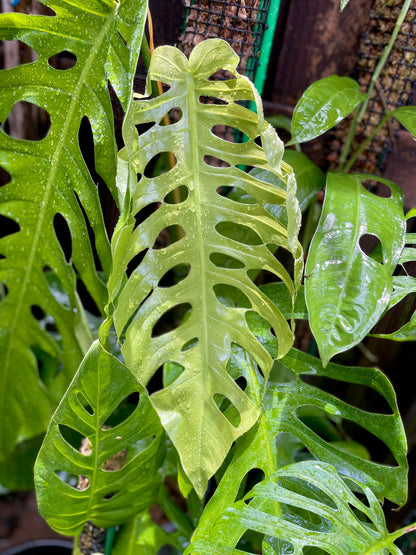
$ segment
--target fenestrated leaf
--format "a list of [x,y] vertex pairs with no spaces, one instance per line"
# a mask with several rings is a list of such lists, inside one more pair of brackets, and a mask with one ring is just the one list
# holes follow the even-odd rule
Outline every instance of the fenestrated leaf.
[[[281,313],[251,280],[248,273],[266,269],[281,279],[293,299],[294,287],[289,275],[271,252],[277,245],[300,256],[301,250],[294,236],[289,239],[287,229],[266,211],[266,203],[286,205],[286,191],[254,177],[239,168],[240,164],[265,168],[286,183],[292,173],[291,167],[279,159],[280,143],[273,130],[264,123],[261,112],[257,115],[235,102],[241,100],[256,100],[250,82],[236,73],[238,58],[224,41],[215,40],[202,43],[193,50],[189,62],[181,52],[171,47],[160,47],[153,55],[148,80],[159,80],[171,88],[160,97],[147,101],[136,101],[133,107],[136,124],[156,122],[154,126],[134,140],[130,148],[134,172],[143,176],[131,192],[133,212],[124,216],[113,237],[114,271],[110,281],[110,296],[115,307],[114,320],[117,333],[124,341],[123,352],[127,365],[143,383],[147,384],[156,371],[166,362],[174,362],[184,370],[170,386],[151,395],[151,400],[179,453],[183,466],[199,495],[203,495],[209,477],[218,469],[234,440],[249,429],[257,419],[258,409],[228,374],[226,368],[233,342],[249,352],[267,376],[272,364],[272,358],[250,332],[246,320],[247,310],[256,312],[268,321],[276,333],[280,358],[287,352],[293,341],[292,331]],[[173,331],[154,331],[155,325],[167,312],[180,305],[187,310],[187,318]],[[221,139],[210,130],[217,125],[234,126],[236,122],[249,141],[238,144]],[[173,152],[177,165],[162,175],[153,176],[149,163],[158,153]],[[170,287],[159,286],[159,282],[168,271],[180,263],[189,264],[189,274],[179,283]],[[223,305],[218,288],[224,286],[247,298],[249,309]],[[252,198],[251,204],[239,203],[220,195],[216,189],[221,186],[240,188]],[[216,395],[224,396],[232,405],[238,417],[234,426],[213,400]],[[179,240],[163,248],[155,242],[161,231],[168,226],[173,226]],[[166,201],[166,195],[181,186],[186,189],[187,198],[177,205]],[[152,203],[155,210],[134,232],[134,215]],[[128,263],[140,252],[144,257],[125,285],[124,273]],[[181,118],[169,126],[157,125],[174,108],[180,108]],[[226,68],[237,78],[220,81],[207,79],[217,71]],[[268,128],[266,144],[275,151],[266,152],[253,141]],[[205,156],[212,156],[225,162],[230,167],[211,165]],[[220,98],[222,103],[204,103],[203,97]],[[295,215],[295,202],[288,207]],[[226,260],[235,261],[227,266]]]
[[412,134],[415,139],[416,137],[416,106],[404,106],[395,109],[391,114]]
[[[145,390],[127,368],[116,358],[105,351],[97,339],[90,348],[70,386],[53,416],[35,465],[35,481],[39,510],[50,526],[61,534],[74,535],[79,533],[87,519],[96,525],[104,527],[114,526],[130,519],[137,513],[146,509],[154,502],[161,480],[157,471],[162,461],[165,435]],[[136,397],[137,406],[131,407],[127,413],[121,412],[120,404],[131,396]],[[79,450],[75,440],[78,436],[85,439],[83,449]],[[111,416],[116,419],[113,426]]]
[[[216,518],[234,502],[249,473],[254,469],[268,477],[281,467],[296,461],[296,454],[302,452],[302,456],[330,463],[343,475],[356,479],[368,486],[381,501],[385,497],[403,505],[406,499],[407,484],[406,440],[393,389],[387,378],[378,370],[370,368],[345,367],[329,363],[325,369],[319,360],[293,348],[283,359],[275,363],[267,389],[262,401],[256,397],[264,385],[251,360],[240,350],[235,351],[231,360],[234,378],[244,377],[247,383],[246,393],[257,403],[262,403],[262,412],[255,426],[236,442],[235,452],[213,496],[202,514],[194,539],[209,536],[211,527]],[[368,459],[368,453],[362,449],[354,451],[343,449],[338,440],[318,434],[302,420],[299,410],[305,407],[326,415],[327,419],[336,418],[340,424],[344,419],[360,426],[381,440],[390,450],[397,462],[395,466],[384,465]],[[329,380],[334,384],[338,382],[361,384],[373,389],[383,397],[387,403],[391,413],[372,412],[359,409],[307,382],[307,375]],[[263,344],[273,353],[273,335],[260,322],[254,322],[252,329],[255,334],[263,337]]]
[[238,550],[238,541],[248,529],[263,535],[263,554],[290,553],[302,555],[304,548],[311,547],[332,555],[361,554],[401,554],[400,550],[394,545],[394,541],[405,533],[406,529],[390,534],[387,529],[383,512],[379,502],[370,488],[353,479],[345,479],[329,464],[316,461],[304,461],[284,467],[254,487],[243,499],[231,504],[213,517],[208,533],[201,537],[196,533],[184,555],[207,555],[247,553],[254,551]]
[[[0,121],[4,124],[15,103],[26,100],[46,110],[50,114],[51,126],[48,136],[38,141],[20,140],[0,131],[0,164],[11,176],[11,181],[0,189],[0,213],[19,224],[19,231],[0,240],[0,282],[6,285],[8,293],[0,304],[0,419],[2,423],[0,438],[0,458],[11,452],[17,440],[24,440],[44,431],[53,406],[38,376],[36,361],[31,349],[34,345],[65,363],[61,376],[67,386],[83,355],[75,330],[82,319],[75,289],[76,277],[72,265],[67,263],[54,230],[54,217],[60,213],[68,224],[72,242],[72,263],[101,311],[106,299],[106,289],[96,272],[84,211],[95,236],[95,245],[103,270],[107,276],[111,266],[110,249],[103,221],[97,188],[86,167],[78,142],[78,135],[82,117],[90,120],[94,141],[96,170],[115,193],[116,151],[112,110],[108,88],[109,80],[123,105],[127,105],[141,41],[147,1],[83,0],[49,0],[48,4],[56,13],[54,17],[9,13],[0,15],[0,39],[5,40],[20,39],[36,51],[37,61],[0,72]],[[62,338],[65,357],[56,342],[42,329],[31,313],[31,306],[40,307],[53,322]],[[46,282],[44,271],[53,272],[68,296],[69,307],[60,305]],[[75,67],[59,71],[47,63],[49,58],[67,50],[76,56]]]
[[348,115],[364,100],[365,96],[360,90],[358,83],[350,78],[333,75],[314,82],[302,95],[295,108],[292,120],[292,138],[288,145],[305,142],[317,137],[333,127]]
[[[365,190],[358,175],[329,174],[324,205],[319,225],[312,241],[305,272],[309,276],[305,283],[305,295],[308,308],[311,328],[318,345],[324,365],[335,354],[344,351],[360,342],[377,322],[387,306],[392,289],[392,275],[399,260],[405,239],[405,222],[403,214],[403,196],[401,190],[392,182],[377,178],[391,189],[391,198],[378,197]],[[376,236],[380,240],[382,252],[382,263],[377,262],[372,256],[364,253],[360,246],[360,239],[367,234]]]

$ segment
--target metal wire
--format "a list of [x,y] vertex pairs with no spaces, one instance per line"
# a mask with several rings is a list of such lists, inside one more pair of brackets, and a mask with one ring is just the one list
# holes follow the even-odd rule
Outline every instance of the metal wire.
[[[357,131],[357,144],[361,143],[372,134],[384,116],[386,112],[411,103],[416,80],[416,0],[413,1],[398,35],[393,49],[371,97],[366,115]],[[359,62],[354,76],[365,91],[384,48],[389,40],[402,5],[402,0],[395,0],[390,6],[386,6],[385,0],[375,0],[370,15],[371,19],[369,29],[363,36],[361,41]],[[358,160],[353,169],[369,173],[383,173],[388,156],[394,149],[395,142],[401,125],[395,119],[390,119],[373,140],[367,150]]]
[[186,55],[189,55],[193,47],[206,38],[221,38],[227,41],[240,57],[239,71],[251,79],[254,79],[264,33],[266,29],[266,23],[270,0],[182,0],[184,8],[184,20],[183,33],[180,39],[180,46]]

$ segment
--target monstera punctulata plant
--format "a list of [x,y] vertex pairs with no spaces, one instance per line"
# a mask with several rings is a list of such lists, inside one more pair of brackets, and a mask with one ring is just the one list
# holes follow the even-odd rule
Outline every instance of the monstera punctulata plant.
[[[379,369],[339,366],[329,359],[359,343],[389,307],[415,288],[413,278],[392,276],[398,264],[414,258],[411,235],[406,236],[402,191],[389,181],[390,198],[379,198],[363,188],[361,175],[330,174],[321,219],[309,251],[304,287],[302,283],[304,254],[298,239],[302,212],[323,184],[323,173],[297,151],[287,150],[271,125],[263,117],[261,101],[252,83],[237,71],[239,59],[226,42],[216,39],[202,41],[187,58],[177,47],[161,46],[151,54],[145,94],[133,93],[133,77],[141,50],[147,52],[143,31],[147,12],[146,0],[42,0],[53,12],[45,17],[12,13],[0,15],[1,40],[19,39],[36,52],[37,61],[0,72],[0,121],[5,124],[14,104],[25,100],[47,111],[52,124],[46,137],[36,142],[14,138],[6,124],[0,132],[0,164],[10,179],[0,190],[0,212],[5,230],[0,241],[0,347],[0,485],[11,490],[30,485],[31,467],[36,456],[34,479],[40,512],[55,531],[76,537],[85,534],[85,523],[107,529],[106,553],[158,555],[169,545],[171,553],[201,554],[274,553],[401,553],[395,542],[406,530],[388,533],[381,506],[384,498],[402,506],[407,496],[406,441],[392,386]],[[366,98],[351,79],[333,76],[305,93],[294,113],[292,143],[309,140],[352,112]],[[309,319],[322,359],[293,348],[295,319]],[[109,238],[94,172],[104,181],[117,207],[119,219]],[[376,460],[364,443],[354,439],[348,430],[360,429],[383,444],[390,459]],[[368,391],[379,400],[372,408],[362,408],[342,396],[346,384]],[[93,167],[85,162],[79,139],[81,122],[90,120],[94,149]],[[110,88],[123,108],[123,147],[117,152]],[[148,513],[157,502],[174,525],[174,531],[155,522]],[[68,69],[53,68],[52,56],[70,52],[76,62]],[[377,236],[381,246],[369,255],[362,250],[360,240],[366,234]],[[58,222],[64,219],[70,235],[70,253],[63,243]],[[410,130],[414,124],[414,110],[395,114]],[[393,339],[409,339],[415,328],[410,322]],[[183,500],[176,505],[170,494],[175,487]],[[75,540],[74,553],[87,552]],[[99,317],[87,311],[93,301]]]

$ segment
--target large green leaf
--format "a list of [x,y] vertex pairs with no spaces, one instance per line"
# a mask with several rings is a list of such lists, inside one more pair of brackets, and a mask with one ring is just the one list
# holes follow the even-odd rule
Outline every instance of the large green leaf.
[[[136,513],[146,509],[155,501],[161,478],[157,471],[161,463],[165,436],[157,416],[149,401],[146,391],[120,361],[105,350],[97,340],[91,347],[53,417],[37,459],[35,470],[35,481],[39,510],[50,526],[60,533],[71,535],[79,533],[87,519],[102,527],[115,526],[133,517]],[[79,438],[87,438],[89,448],[80,451]],[[140,397],[136,406],[130,406],[126,401],[134,395]],[[87,489],[81,489],[83,482]]]
[[[378,197],[367,191],[361,184],[361,175],[329,174],[324,205],[319,225],[312,242],[306,267],[305,293],[311,328],[317,342],[324,365],[335,354],[344,351],[360,342],[380,318],[388,304],[392,286],[392,276],[400,257],[405,238],[405,221],[403,213],[403,196],[401,190],[390,181],[377,178],[391,189],[391,198]],[[364,235],[373,235],[380,240],[382,252],[381,263],[361,249],[360,240]]]
[[[0,129],[0,165],[11,175],[11,181],[0,189],[0,213],[18,224],[19,231],[0,239],[0,282],[7,287],[7,295],[0,304],[0,419],[2,423],[0,439],[0,458],[11,452],[17,440],[27,439],[45,430],[51,411],[47,392],[39,379],[36,360],[31,349],[36,346],[55,358],[63,360],[63,381],[67,386],[85,351],[85,342],[76,329],[82,327],[81,309],[76,296],[76,277],[72,265],[67,262],[54,230],[54,218],[58,213],[64,217],[69,227],[72,243],[72,262],[101,311],[106,299],[106,288],[97,275],[84,211],[95,236],[95,246],[104,272],[108,275],[111,265],[110,249],[103,221],[97,188],[86,167],[78,142],[78,135],[81,122],[84,116],[90,120],[94,141],[96,170],[115,193],[116,150],[112,110],[108,88],[109,81],[125,107],[128,101],[142,36],[147,1],[123,0],[49,0],[46,4],[55,11],[56,16],[33,16],[17,13],[9,13],[0,15],[0,36],[2,40],[20,39],[37,51],[37,62],[0,71],[0,121],[4,123],[16,102],[28,101],[46,110],[51,117],[51,128],[46,138],[36,141],[15,139]],[[58,345],[39,324],[31,312],[32,307],[40,308],[56,327],[62,338],[64,355]],[[48,63],[50,57],[67,50],[76,56],[75,67],[58,71]],[[45,272],[52,273],[65,290],[69,305],[62,305],[47,283]]]
[[[380,500],[386,497],[400,504],[405,503],[407,492],[406,440],[393,389],[387,378],[378,370],[370,368],[345,367],[329,363],[325,369],[319,360],[293,348],[282,360],[276,362],[271,374],[266,395],[259,399],[264,385],[253,363],[242,350],[235,351],[231,360],[233,376],[237,379],[244,379],[247,384],[246,393],[257,403],[262,404],[262,412],[256,424],[250,431],[237,441],[233,457],[200,520],[195,537],[209,536],[209,530],[218,515],[234,502],[245,481],[254,469],[268,477],[282,466],[294,462],[296,454],[330,463],[343,475],[356,479],[370,487]],[[345,451],[342,444],[330,434],[317,433],[303,416],[317,411],[326,416],[328,422],[335,418],[341,424],[343,419],[362,428],[383,442],[388,448],[397,462],[395,466],[379,463],[362,456],[363,451]],[[372,412],[357,408],[315,385],[308,384],[308,375],[321,382],[325,381],[343,390],[346,384],[354,384],[366,386],[379,394],[388,408]],[[273,353],[273,336],[264,324],[253,322],[253,332],[262,337],[264,345]]]
[[352,112],[366,97],[360,90],[358,83],[347,77],[332,75],[313,83],[302,95],[295,108],[292,120],[292,138],[288,144],[294,144],[308,141],[322,134],[333,127]]
[[239,540],[247,530],[255,531],[262,536],[262,554],[267,555],[289,553],[300,555],[309,547],[314,549],[313,553],[327,553],[333,555],[359,554],[397,555],[401,552],[393,542],[407,531],[404,529],[389,535],[380,503],[369,488],[354,479],[341,477],[331,465],[316,461],[304,461],[284,467],[254,487],[243,499],[231,504],[213,518],[208,534],[201,538],[196,534],[185,555],[233,555],[259,552],[238,548]]
[[[169,90],[158,98],[136,101],[133,107],[135,124],[155,124],[132,142],[121,156],[120,176],[128,180],[140,173],[138,185],[130,183],[131,193],[126,188],[126,207],[132,206],[132,212],[123,215],[113,237],[114,271],[110,280],[110,297],[114,305],[114,322],[119,337],[124,341],[123,352],[127,365],[145,385],[166,362],[175,363],[179,374],[169,386],[151,395],[151,400],[179,453],[183,466],[199,495],[203,495],[209,478],[221,464],[234,440],[249,429],[257,419],[258,410],[226,371],[232,343],[239,345],[252,356],[267,376],[273,359],[250,332],[247,323],[247,313],[256,312],[267,320],[276,333],[280,358],[288,351],[293,341],[292,331],[280,311],[254,283],[250,277],[261,270],[267,270],[283,281],[293,300],[296,290],[288,273],[272,254],[278,245],[301,260],[301,248],[297,240],[300,213],[294,194],[296,184],[291,168],[281,160],[283,152],[282,145],[272,127],[264,122],[260,104],[257,115],[237,103],[243,100],[258,100],[249,81],[236,73],[238,57],[223,40],[213,40],[202,43],[193,50],[189,62],[181,52],[171,47],[160,47],[153,55],[148,80],[158,80],[169,86]],[[190,310],[181,325],[172,331],[154,331],[155,325],[170,310],[180,305]],[[288,184],[288,191],[254,177],[239,168],[240,164],[264,168]],[[149,164],[157,154],[173,152],[177,164],[163,175],[153,176]],[[233,143],[216,136],[212,130],[219,125],[235,127],[237,121],[239,130],[247,136],[247,143]],[[188,265],[189,273],[182,281],[170,287],[162,287],[159,280],[180,263]],[[219,186],[240,188],[250,196],[251,203],[236,202],[216,192]],[[289,231],[266,211],[266,203],[286,205]],[[166,226],[172,226],[180,239],[164,248],[154,242]],[[238,417],[232,424],[216,404],[216,396],[224,397],[233,405]],[[144,257],[125,285],[125,270],[129,262],[141,252]],[[134,230],[134,216],[153,203],[154,211]],[[158,124],[174,108],[181,112],[179,121],[168,126]],[[219,69],[228,69],[236,78],[218,81],[208,79]],[[173,205],[167,194],[181,186],[184,197],[181,203]],[[206,156],[212,156],[225,162],[229,167],[213,166]],[[222,294],[225,287],[234,300],[232,307]],[[245,308],[234,306],[239,297],[247,298]],[[130,153],[133,172],[123,165],[123,158],[128,161]],[[301,267],[298,261],[296,268],[296,281],[300,279]],[[203,97],[221,99],[211,103],[204,103]],[[259,136],[262,140],[263,149],[253,141]]]

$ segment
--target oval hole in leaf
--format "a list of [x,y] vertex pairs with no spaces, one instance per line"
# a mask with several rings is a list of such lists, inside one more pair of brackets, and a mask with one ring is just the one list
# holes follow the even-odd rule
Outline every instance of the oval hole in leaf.
[[247,226],[231,222],[219,222],[215,227],[216,231],[221,235],[225,237],[246,245],[260,245],[264,243],[258,234]]
[[202,104],[221,105],[229,105],[228,101],[215,97],[209,96],[205,96],[205,95],[199,97],[199,102]]
[[251,308],[251,303],[248,297],[239,289],[231,285],[225,284],[215,284],[213,289],[218,301],[224,306],[233,308],[238,307]]
[[71,51],[64,50],[52,56],[48,60],[48,64],[53,68],[59,70],[65,70],[73,68],[77,62],[77,58]]
[[116,427],[126,421],[133,413],[136,409],[139,404],[140,398],[139,392],[133,392],[124,398],[117,406],[110,415],[107,415],[106,419],[102,426],[103,430]]
[[132,274],[135,269],[137,269],[143,260],[148,250],[149,249],[145,249],[134,256],[130,261],[127,266],[126,272],[128,277]]
[[45,313],[42,309],[42,308],[37,305],[32,305],[31,308],[32,315],[34,316],[36,320],[40,321],[45,319]]
[[383,265],[383,254],[381,242],[377,236],[372,234],[365,234],[360,237],[359,241],[359,245],[362,252],[377,262]]
[[[75,489],[80,490],[85,490],[89,486],[89,482],[88,478],[75,475],[62,470],[55,470],[54,472],[57,477],[65,484]],[[85,486],[81,488],[77,487],[80,481],[80,478],[82,478]]]
[[148,162],[143,172],[144,176],[148,178],[154,178],[158,177],[171,170],[177,164],[177,160],[175,154],[171,152],[165,151],[157,154]]
[[235,143],[244,143],[248,141],[249,137],[242,132],[242,131],[237,128],[229,126],[223,125],[214,125],[211,129],[211,133],[215,136],[219,138],[228,142]]
[[70,309],[71,305],[68,295],[63,286],[61,281],[56,274],[52,271],[50,267],[46,265],[43,268],[43,273],[49,289],[51,293],[57,302],[62,306]]
[[157,237],[152,249],[157,250],[163,249],[176,242],[183,238],[186,234],[184,229],[179,225],[172,225],[165,228],[161,231]]
[[181,350],[183,352],[190,350],[192,348],[197,345],[198,341],[199,341],[197,337],[195,337],[186,342],[182,347]]
[[188,189],[185,185],[181,185],[175,189],[167,194],[164,199],[164,202],[168,204],[178,204],[186,201],[188,197],[189,193]]
[[106,472],[116,472],[120,470],[124,465],[126,461],[127,454],[127,450],[128,449],[124,448],[114,455],[102,463],[101,469]]
[[24,42],[19,40],[13,40],[5,41],[0,41],[3,47],[4,63],[4,69],[9,69],[37,61],[38,57],[37,52]]
[[203,159],[205,164],[211,167],[231,167],[231,165],[227,162],[226,161],[211,155],[205,155]]
[[[238,203],[243,204],[249,204],[251,205],[258,204],[255,198],[246,192],[242,189],[238,187],[233,187],[229,194],[225,196],[231,200]],[[218,188],[216,192],[221,196],[221,188]]]
[[159,123],[160,126],[166,126],[174,124],[178,122],[182,119],[183,115],[183,113],[180,107],[175,107],[170,110],[169,111]]
[[160,202],[153,202],[140,209],[139,211],[135,216],[135,227],[136,227],[142,223],[160,207]]
[[4,216],[0,214],[0,238],[2,238],[6,236],[11,235],[20,231],[20,226],[16,221],[11,218]]
[[53,225],[57,239],[62,249],[66,262],[70,261],[72,254],[72,238],[68,224],[65,218],[60,213],[56,213],[53,221]]
[[161,365],[153,375],[147,384],[142,384],[147,386],[146,387],[150,395],[159,391],[163,389],[164,387],[164,369]]
[[224,81],[236,79],[236,77],[228,70],[220,69],[213,73],[207,80],[210,81]]
[[114,497],[121,492],[119,491],[114,491],[116,492],[111,491],[103,496],[103,500],[106,501],[108,501]]
[[[50,115],[45,109],[33,103],[25,101],[18,101],[13,105],[12,109],[4,123],[4,130],[11,138],[35,141],[39,141],[45,138],[49,133],[51,125]],[[25,123],[24,127],[18,123],[22,118]]]
[[190,274],[191,265],[187,263],[182,263],[173,267],[165,273],[159,281],[158,286],[164,288],[173,286],[182,281]]
[[386,184],[379,181],[373,180],[362,180],[362,184],[367,190],[369,192],[379,197],[386,198],[392,198],[392,191],[390,187]]
[[185,316],[188,311],[192,308],[190,303],[181,303],[171,308],[164,313],[157,321],[154,325],[152,331],[152,337],[158,337],[165,334],[178,327],[182,323]]
[[227,269],[227,268],[232,269],[241,269],[245,267],[244,263],[237,259],[228,255],[221,253],[211,253],[209,258],[212,263],[217,267]]
[[163,383],[165,388],[172,384],[182,374],[184,370],[184,366],[176,362],[172,361],[169,361],[164,364],[163,373]]
[[[331,420],[332,415],[340,416],[340,413],[336,409],[335,405],[331,406],[327,405],[326,410],[310,405],[304,405],[296,410],[295,414],[304,425],[326,442],[339,441],[339,437],[336,429],[340,429],[340,422],[334,424]],[[363,455],[366,449],[370,454],[372,461],[381,464],[385,463],[387,458],[391,453],[386,444],[375,435],[356,423],[342,417],[342,428],[343,434],[350,442],[354,441],[366,448],[362,450]],[[367,459],[356,450],[355,454],[357,457]]]
[[[7,286],[4,283],[0,283],[0,302],[6,298],[8,294],[8,290]],[[0,254],[0,259],[5,257],[2,257]]]
[[264,471],[258,468],[253,468],[249,471],[248,471],[241,481],[239,489],[234,502],[241,500],[253,487],[265,479],[265,475]]
[[[323,503],[332,509],[336,509],[338,508],[335,502],[328,495],[315,485],[308,481],[298,477],[283,476],[278,477],[277,483],[289,491],[297,492],[298,493],[309,499]],[[315,516],[318,520],[316,521],[317,523],[322,522],[320,516],[315,514]],[[305,508],[305,517],[308,518],[308,512]],[[328,520],[327,523],[331,526]]]
[[78,400],[83,409],[91,416],[95,415],[94,414],[94,410],[93,409],[85,397],[82,393],[83,392],[78,392],[77,397]]
[[62,437],[68,444],[76,450],[79,451],[83,443],[84,437],[81,433],[74,429],[70,427],[63,424],[57,424]]
[[11,176],[9,172],[2,167],[0,165],[0,187],[1,187],[11,182]]
[[213,400],[217,407],[232,425],[236,428],[238,428],[241,422],[241,416],[239,412],[227,397],[221,394],[217,393],[213,395]]
[[393,412],[385,398],[374,388],[364,385],[356,383],[350,384],[346,382],[323,376],[319,376],[307,374],[300,375],[302,381],[320,390],[335,396],[345,402],[358,409],[381,414],[391,415]]

